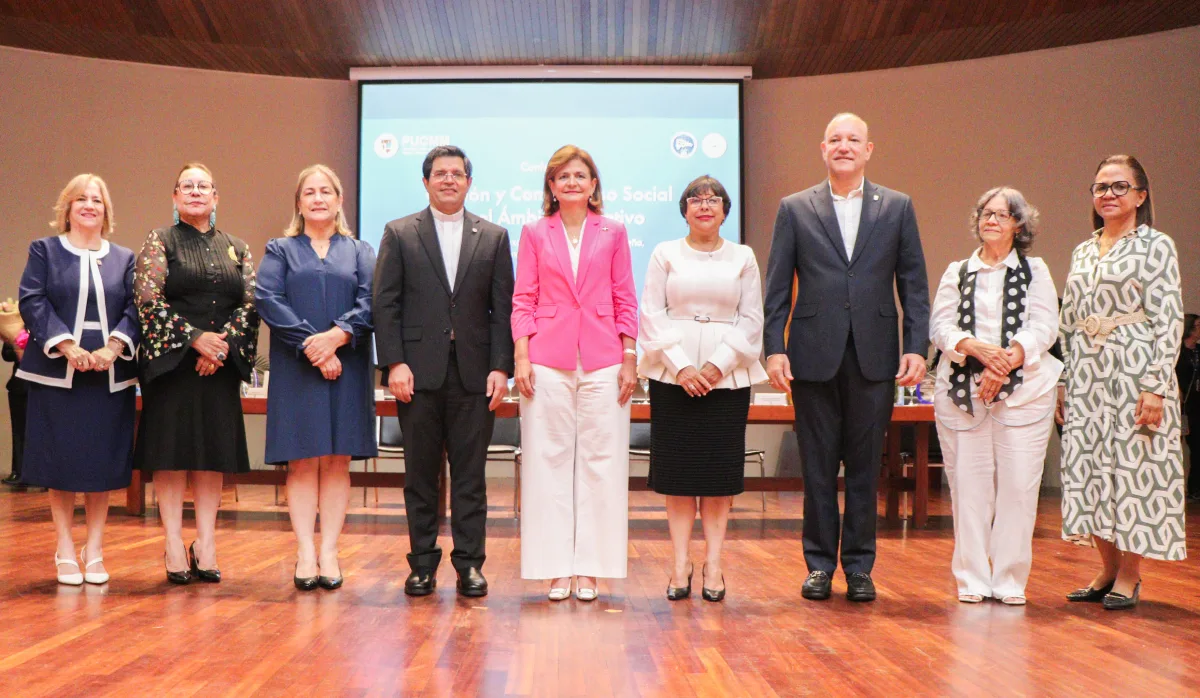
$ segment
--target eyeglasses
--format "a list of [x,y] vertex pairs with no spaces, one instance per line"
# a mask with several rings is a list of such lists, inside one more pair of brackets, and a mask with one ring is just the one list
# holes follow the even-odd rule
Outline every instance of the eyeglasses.
[[1090,186],[1089,188],[1094,198],[1101,198],[1108,194],[1110,190],[1114,196],[1119,197],[1125,196],[1131,190],[1143,190],[1144,188],[1131,185],[1129,181],[1118,181],[1110,183],[1096,183]]
[[1014,217],[1012,213],[1008,211],[984,209],[980,211],[979,218],[980,222],[985,222],[990,218],[994,216],[997,222],[1002,224],[1008,222]]
[[467,180],[467,175],[461,171],[439,171],[431,174],[430,181],[456,181],[461,182]]
[[707,197],[689,197],[685,200],[690,207],[699,208],[705,206],[715,209],[721,206],[723,201],[722,197],[716,196],[711,196]]
[[177,183],[176,189],[183,194],[190,194],[194,191],[205,196],[212,194],[215,190],[213,183],[208,181],[194,182],[190,180],[186,180],[181,182]]

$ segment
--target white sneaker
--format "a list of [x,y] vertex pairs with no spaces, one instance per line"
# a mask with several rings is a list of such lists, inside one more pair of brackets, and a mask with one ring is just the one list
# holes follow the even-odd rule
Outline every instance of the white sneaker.
[[[57,575],[57,582],[64,584],[78,586],[84,584],[84,575],[80,572],[69,574],[59,572]],[[72,565],[79,570],[79,565],[77,561],[73,559],[60,559],[55,552],[54,560],[56,567],[60,565]]]

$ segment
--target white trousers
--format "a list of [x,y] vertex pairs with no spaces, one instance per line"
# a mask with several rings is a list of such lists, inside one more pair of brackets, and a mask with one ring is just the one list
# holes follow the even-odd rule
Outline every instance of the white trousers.
[[522,476],[521,507],[521,569],[523,579],[550,579],[577,575],[620,579],[627,576],[628,536],[628,492],[630,404],[619,406],[618,365],[586,372],[580,366],[570,372],[534,364],[534,398],[521,400]]
[[970,431],[954,431],[937,422],[938,433],[951,492],[955,542],[952,566],[959,594],[975,594],[985,597],[1024,596],[1032,561],[1032,542],[1046,449],[1053,420],[1052,408],[1042,419],[1025,426],[1006,426],[989,417]]

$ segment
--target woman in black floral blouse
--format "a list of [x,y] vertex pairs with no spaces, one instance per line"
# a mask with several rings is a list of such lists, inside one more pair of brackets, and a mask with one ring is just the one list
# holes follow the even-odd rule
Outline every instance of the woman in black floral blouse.
[[[152,475],[165,537],[165,564],[170,583],[220,582],[214,535],[224,474],[250,470],[240,398],[240,381],[249,379],[254,361],[259,320],[254,308],[255,275],[248,246],[241,240],[215,228],[218,194],[211,171],[200,163],[189,163],[180,171],[173,191],[176,225],[151,231],[138,257],[135,274],[135,290],[143,336],[140,359],[143,406],[135,453],[135,466]],[[183,497],[190,472],[196,513],[196,540],[185,549],[182,533]]]

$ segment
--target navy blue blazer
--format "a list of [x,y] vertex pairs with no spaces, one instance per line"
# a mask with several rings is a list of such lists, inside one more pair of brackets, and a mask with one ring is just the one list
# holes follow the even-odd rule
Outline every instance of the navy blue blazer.
[[[65,234],[36,240],[30,244],[28,260],[19,286],[19,308],[30,337],[23,359],[16,375],[26,380],[55,387],[71,388],[75,370],[54,346],[66,339],[74,339],[78,344],[85,331],[98,332],[103,344],[111,337],[117,337],[126,347],[108,371],[110,391],[116,392],[133,386],[137,381],[136,351],[140,335],[134,300],[133,279],[135,256],[130,249],[103,240],[100,250],[93,252],[71,246]],[[99,314],[99,323],[84,322],[89,290],[93,286],[95,290]]]
[[[853,255],[848,259],[827,181],[784,198],[778,210],[766,275],[764,341],[766,356],[786,352],[796,380],[819,382],[833,379],[839,367],[851,332],[863,375],[870,381],[889,381],[896,375],[901,352],[926,356],[929,340],[928,332],[930,308],[926,267],[911,197],[864,180],[863,207]],[[902,352],[893,283],[904,311]],[[786,349],[783,335],[790,316],[791,327]],[[797,299],[793,308],[792,297],[795,287]]]

